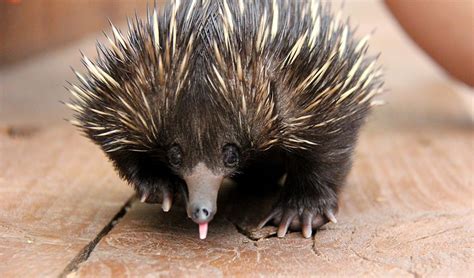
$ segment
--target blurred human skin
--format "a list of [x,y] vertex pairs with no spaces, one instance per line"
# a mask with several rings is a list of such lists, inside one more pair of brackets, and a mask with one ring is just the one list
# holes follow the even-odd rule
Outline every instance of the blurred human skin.
[[424,0],[384,0],[387,6],[411,38],[428,54],[453,77],[473,87],[474,87],[474,1],[470,0],[434,0],[430,1]]

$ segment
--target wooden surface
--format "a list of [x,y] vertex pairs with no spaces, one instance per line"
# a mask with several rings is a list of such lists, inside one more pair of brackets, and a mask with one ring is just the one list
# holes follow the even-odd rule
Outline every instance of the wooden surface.
[[0,234],[0,276],[5,277],[56,276],[82,277],[99,276],[111,277],[196,275],[201,276],[244,275],[248,276],[269,275],[398,276],[406,277],[443,276],[466,276],[473,271],[473,185],[474,153],[473,96],[445,76],[402,33],[379,2],[356,1],[347,3],[345,10],[363,33],[378,27],[372,42],[372,49],[381,51],[389,92],[383,98],[389,103],[373,113],[359,140],[354,167],[342,196],[338,224],[329,224],[315,234],[314,239],[303,239],[299,233],[291,233],[284,239],[276,238],[272,227],[259,231],[253,229],[254,223],[269,208],[270,200],[248,195],[231,187],[221,193],[218,218],[210,224],[208,240],[199,241],[196,225],[186,218],[183,207],[174,206],[169,214],[164,214],[157,205],[142,204],[132,198],[133,192],[115,174],[110,164],[95,146],[61,120],[69,114],[56,100],[65,99],[64,79],[73,79],[67,65],[78,65],[78,48],[92,54],[95,35],[73,46],[0,71]]
[[1,275],[23,277],[56,275],[62,272],[68,263],[73,260],[82,249],[97,237],[98,233],[112,220],[131,195],[131,191],[117,178],[101,153],[93,146],[66,128],[49,128],[36,130],[3,130],[0,134],[1,145],[0,176],[0,262],[0,271]]

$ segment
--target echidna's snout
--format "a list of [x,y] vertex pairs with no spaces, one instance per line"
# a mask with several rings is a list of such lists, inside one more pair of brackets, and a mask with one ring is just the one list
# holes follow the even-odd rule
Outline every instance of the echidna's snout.
[[[187,185],[188,191],[188,196],[187,211],[188,217],[192,219],[196,223],[200,225],[200,229],[204,224],[207,232],[207,225],[213,218],[217,210],[217,198],[219,189],[223,179],[223,175],[215,174],[203,163],[198,163],[188,174],[183,177]],[[200,237],[203,237],[202,233]]]
[[198,224],[207,223],[211,221],[215,213],[215,210],[212,205],[208,202],[205,201],[200,203],[190,205],[188,209],[189,210],[188,214],[192,220]]

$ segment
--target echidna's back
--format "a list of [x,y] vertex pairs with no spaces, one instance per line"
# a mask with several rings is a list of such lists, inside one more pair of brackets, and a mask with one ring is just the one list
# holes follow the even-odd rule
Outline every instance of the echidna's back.
[[247,128],[254,137],[263,134],[268,137],[259,139],[266,149],[277,142],[288,148],[304,148],[318,145],[320,140],[329,141],[331,134],[341,135],[344,131],[356,128],[369,109],[372,98],[381,86],[375,57],[366,57],[368,36],[358,40],[354,37],[354,31],[340,15],[333,15],[329,4],[322,4],[318,1],[267,0],[263,1],[214,1],[218,11],[213,25],[214,31],[208,40],[210,54],[209,59],[210,86],[235,107],[235,115],[242,118],[242,128]]
[[72,88],[74,97],[69,106],[77,112],[74,124],[79,126],[108,152],[124,149],[147,150],[173,136],[171,127],[177,116],[190,114],[178,109],[188,110],[189,105],[203,105],[214,104],[211,108],[221,114],[234,126],[232,130],[255,148],[263,150],[278,145],[291,149],[306,149],[330,142],[332,137],[351,138],[367,112],[381,84],[375,58],[366,56],[368,36],[358,41],[354,37],[353,30],[340,15],[332,16],[329,6],[316,1],[266,0],[262,1],[244,0],[198,0],[194,1],[176,1],[160,16],[156,10],[144,22],[137,19],[131,23],[127,37],[114,28],[110,49],[100,45],[100,55],[95,64],[84,56],[84,62],[89,72],[87,76],[78,75],[81,84]]

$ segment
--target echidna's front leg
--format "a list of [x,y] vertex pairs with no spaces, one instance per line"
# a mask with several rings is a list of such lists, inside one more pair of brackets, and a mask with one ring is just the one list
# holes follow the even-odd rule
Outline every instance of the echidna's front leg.
[[136,186],[135,185],[136,190],[141,202],[152,203],[162,203],[162,209],[164,212],[168,212],[172,206],[173,200],[176,194],[176,187],[172,180],[166,179],[157,179],[152,182],[142,183]]
[[[304,237],[309,238],[314,230],[319,228],[328,222],[337,222],[335,215],[338,207],[337,204],[338,197],[337,188],[340,184],[334,183],[333,179],[324,178],[332,175],[324,170],[327,167],[308,166],[308,163],[301,164],[297,163],[292,165],[288,172],[287,179],[281,197],[267,217],[259,224],[259,229],[271,221],[278,226],[277,237],[284,237],[289,229],[294,230],[301,230]],[[342,183],[341,177],[337,174],[334,178]]]

